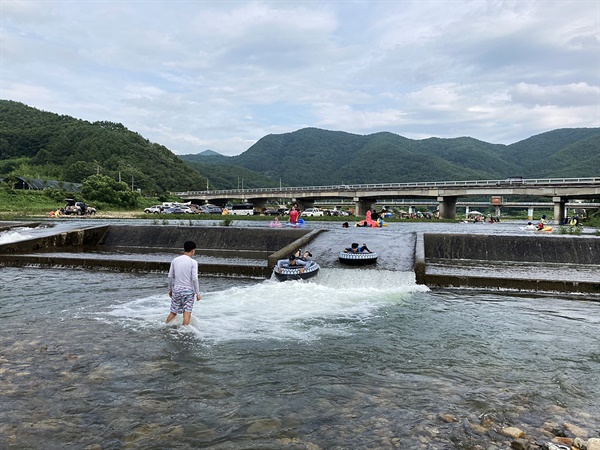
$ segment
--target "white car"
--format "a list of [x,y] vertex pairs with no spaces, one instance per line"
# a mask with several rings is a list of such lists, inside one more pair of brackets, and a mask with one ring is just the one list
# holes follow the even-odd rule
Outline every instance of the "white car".
[[154,206],[147,208],[145,208],[144,212],[147,213],[159,214],[160,213],[164,210],[163,209],[162,205],[154,205]]
[[302,212],[300,216],[311,217],[317,217],[324,216],[324,211],[318,208],[308,208]]

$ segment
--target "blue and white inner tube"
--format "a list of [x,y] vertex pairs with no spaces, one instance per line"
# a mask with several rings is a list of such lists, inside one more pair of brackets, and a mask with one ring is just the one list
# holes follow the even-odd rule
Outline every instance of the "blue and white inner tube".
[[[316,276],[320,268],[320,267],[317,263],[313,261],[309,261],[305,266],[290,266],[287,264],[283,264],[281,274],[276,266],[274,269],[274,273],[276,277],[279,281],[295,280],[304,279],[308,279]],[[299,268],[304,268],[304,271],[301,273]]]
[[339,256],[339,262],[350,265],[363,265],[372,264],[376,263],[378,256],[377,252],[361,252],[357,253],[340,251]]

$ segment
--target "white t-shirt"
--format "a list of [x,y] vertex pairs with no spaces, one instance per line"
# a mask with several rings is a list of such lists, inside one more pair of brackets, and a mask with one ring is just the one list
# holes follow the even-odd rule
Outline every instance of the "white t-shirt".
[[196,260],[186,255],[182,255],[172,260],[168,276],[169,290],[178,289],[176,290],[185,289],[193,290],[196,295],[200,294],[198,275],[198,264]]

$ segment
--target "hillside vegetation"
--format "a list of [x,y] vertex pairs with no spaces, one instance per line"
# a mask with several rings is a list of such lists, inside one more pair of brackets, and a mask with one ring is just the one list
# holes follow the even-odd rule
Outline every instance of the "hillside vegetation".
[[36,109],[17,102],[0,100],[0,177],[17,176],[74,182],[79,182],[91,175],[100,174],[131,184],[147,195],[160,195],[170,191],[241,188],[343,184],[488,179],[501,179],[512,176],[535,177],[588,177],[600,175],[600,128],[560,129],[541,134],[510,145],[491,144],[468,137],[448,139],[435,138],[415,140],[387,132],[364,135],[310,128],[282,134],[267,135],[239,156],[227,157],[208,150],[200,154],[177,156],[164,146],[151,142],[120,124],[109,122],[89,122]]
[[16,102],[0,100],[0,178],[11,175],[74,182],[80,182],[92,174],[103,174],[130,184],[148,194],[159,194],[167,191],[206,188],[206,178],[196,172],[164,146],[151,142],[117,123],[107,122],[89,122],[38,110]]

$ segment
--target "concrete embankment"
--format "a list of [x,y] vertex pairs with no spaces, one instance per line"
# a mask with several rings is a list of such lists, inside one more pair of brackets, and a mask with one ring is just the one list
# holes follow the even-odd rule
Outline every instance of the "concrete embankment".
[[[170,261],[153,260],[143,256],[150,253],[180,254],[185,240],[194,240],[198,246],[197,255],[217,256],[222,258],[262,260],[267,264],[211,263],[199,263],[200,274],[225,275],[266,278],[270,276],[272,268],[277,260],[313,239],[321,231],[298,229],[280,229],[216,227],[156,226],[113,226],[107,225],[57,233],[31,239],[0,245],[0,265],[11,266],[21,266],[99,268],[107,270],[136,271],[168,271]],[[139,254],[139,258],[119,258],[122,253]],[[94,254],[102,250],[102,258]],[[44,254],[52,251],[52,255]]]
[[554,236],[469,235],[465,234],[427,234],[418,235],[415,253],[415,271],[418,283],[434,287],[464,287],[583,293],[600,294],[600,239],[596,237]]

